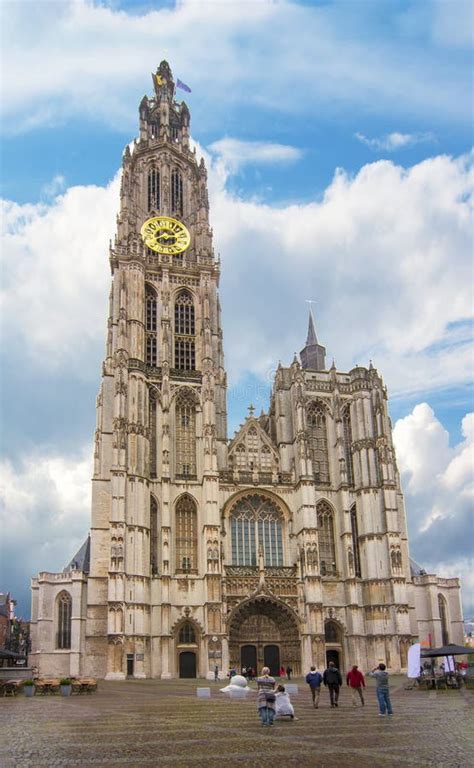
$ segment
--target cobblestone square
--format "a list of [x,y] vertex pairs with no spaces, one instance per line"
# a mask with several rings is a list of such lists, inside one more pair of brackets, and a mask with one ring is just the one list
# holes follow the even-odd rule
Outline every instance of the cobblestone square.
[[[342,687],[339,709],[330,709],[327,690],[322,690],[319,710],[313,709],[306,683],[298,679],[299,695],[292,696],[297,721],[276,721],[273,728],[262,728],[259,723],[254,692],[245,700],[232,700],[218,690],[225,684],[198,680],[99,682],[98,693],[89,695],[17,697],[0,699],[2,730],[0,761],[1,768],[50,768],[98,766],[171,766],[179,768],[212,766],[267,767],[305,766],[393,768],[401,766],[463,768],[473,765],[473,691],[432,691],[406,690],[407,678],[393,677],[390,685],[394,714],[392,718],[378,717],[373,682],[367,683],[365,708],[352,707],[348,688]],[[197,699],[197,686],[211,686],[211,699]]]

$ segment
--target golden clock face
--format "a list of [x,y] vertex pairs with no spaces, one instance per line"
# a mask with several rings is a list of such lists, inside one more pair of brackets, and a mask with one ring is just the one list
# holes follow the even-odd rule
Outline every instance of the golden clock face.
[[190,234],[186,227],[179,221],[170,217],[165,216],[149,218],[143,225],[141,229],[141,235],[146,246],[156,252],[164,254],[179,254],[188,248],[190,241]]

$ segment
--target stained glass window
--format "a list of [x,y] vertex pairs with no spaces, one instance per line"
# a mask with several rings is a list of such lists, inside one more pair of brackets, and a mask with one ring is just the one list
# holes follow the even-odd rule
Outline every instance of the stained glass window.
[[329,463],[326,428],[326,415],[324,407],[317,403],[311,403],[307,411],[307,433],[309,446],[312,460],[315,482],[320,483],[329,483]]
[[319,543],[320,569],[321,575],[328,575],[336,573],[336,554],[334,532],[334,518],[333,511],[327,502],[321,501],[316,506]]
[[72,608],[72,600],[71,595],[67,592],[63,591],[58,595],[57,602],[57,614],[58,618],[57,631],[57,640],[56,647],[59,649],[71,649],[71,630]]
[[160,175],[158,170],[153,168],[149,171],[148,176],[148,185],[147,189],[148,193],[148,211],[155,210],[153,211],[158,211],[160,207],[160,194],[159,190],[160,184]]
[[176,548],[176,572],[180,573],[193,572],[197,571],[197,509],[196,504],[190,496],[186,495],[180,498],[176,506],[176,536],[175,540]]
[[241,498],[232,509],[230,517],[232,546],[232,561],[234,565],[257,565],[258,551],[262,547],[265,566],[283,566],[283,541],[282,537],[283,515],[274,502],[266,497],[255,494]]

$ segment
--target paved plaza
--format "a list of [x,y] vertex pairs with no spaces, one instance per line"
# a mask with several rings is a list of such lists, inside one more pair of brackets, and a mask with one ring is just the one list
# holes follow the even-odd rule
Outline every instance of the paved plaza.
[[[254,692],[245,701],[232,700],[218,691],[222,685],[199,680],[99,682],[98,693],[64,698],[57,696],[0,698],[1,739],[0,760],[1,768],[59,768],[65,766],[172,766],[176,768],[226,766],[273,768],[320,766],[327,768],[350,766],[377,768],[439,766],[450,768],[466,768],[474,763],[473,691],[431,691],[406,690],[407,678],[393,677],[391,682],[394,717],[378,717],[373,680],[368,683],[365,708],[352,708],[348,689],[343,687],[339,709],[330,709],[327,690],[322,690],[320,709],[312,709],[308,687],[298,679],[299,695],[292,697],[298,721],[276,721],[273,728],[261,728],[257,715]],[[211,686],[211,699],[196,698],[196,686]]]

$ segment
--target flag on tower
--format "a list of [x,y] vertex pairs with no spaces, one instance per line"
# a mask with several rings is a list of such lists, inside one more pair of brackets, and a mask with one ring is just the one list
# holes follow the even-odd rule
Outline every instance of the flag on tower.
[[183,82],[178,78],[176,83],[176,87],[181,89],[189,93],[191,93],[191,89],[188,85]]
[[165,82],[162,76],[157,72],[154,76],[155,82],[158,87],[164,85],[165,83]]

